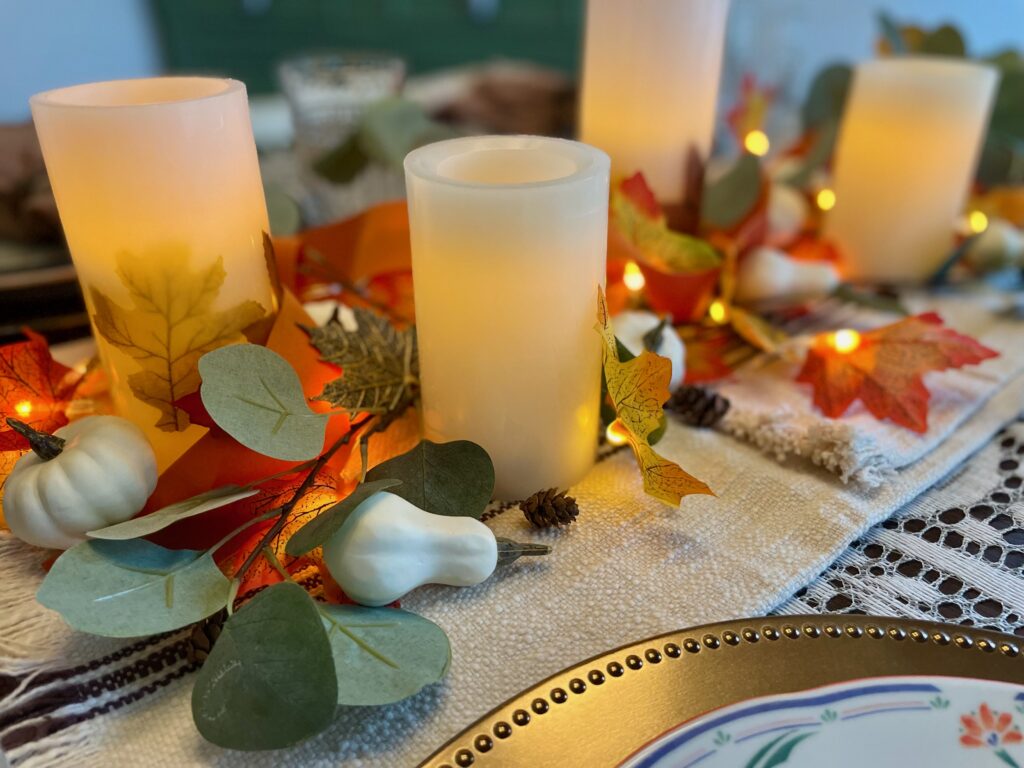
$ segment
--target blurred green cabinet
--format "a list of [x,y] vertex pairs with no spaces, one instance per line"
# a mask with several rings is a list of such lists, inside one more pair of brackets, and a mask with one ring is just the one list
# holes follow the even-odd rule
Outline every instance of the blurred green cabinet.
[[500,57],[526,59],[569,72],[577,71],[584,0],[153,0],[166,60],[169,71],[218,73],[245,80],[251,92],[267,92],[276,89],[274,70],[277,61],[300,52],[336,49],[379,50],[402,54],[413,73]]

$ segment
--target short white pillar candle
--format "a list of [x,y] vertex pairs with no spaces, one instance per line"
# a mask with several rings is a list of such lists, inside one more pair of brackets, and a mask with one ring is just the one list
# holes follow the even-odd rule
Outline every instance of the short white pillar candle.
[[565,488],[581,479],[593,463],[599,427],[600,339],[596,332],[597,292],[605,276],[609,159],[602,151],[572,141],[528,136],[484,136],[443,141],[412,151],[404,161],[408,194],[425,437],[438,442],[467,438],[485,447],[496,465],[496,497],[512,501],[549,487]]
[[681,202],[691,149],[704,161],[711,151],[729,0],[587,0],[580,113],[580,140],[604,149],[611,157],[615,176],[626,176],[641,170],[659,201],[670,204]]
[[825,220],[825,235],[836,242],[841,254],[844,277],[850,280],[901,283],[923,281],[937,270],[952,248],[955,221],[961,213],[972,179],[998,78],[996,70],[988,65],[942,58],[913,57],[884,59],[862,63],[856,68],[838,140],[834,166],[835,203]]

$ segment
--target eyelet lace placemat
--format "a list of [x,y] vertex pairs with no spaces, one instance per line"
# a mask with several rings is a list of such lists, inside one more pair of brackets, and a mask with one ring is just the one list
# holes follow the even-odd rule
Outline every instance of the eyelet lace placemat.
[[859,538],[817,579],[780,607],[777,613],[846,613],[894,615],[957,623],[1011,633],[1024,638],[1024,460],[1024,422],[1018,421],[996,436],[985,449],[941,486],[932,490]]

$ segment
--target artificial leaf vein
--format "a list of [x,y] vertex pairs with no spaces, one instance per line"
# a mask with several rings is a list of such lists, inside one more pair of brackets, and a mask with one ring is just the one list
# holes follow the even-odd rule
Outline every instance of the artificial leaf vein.
[[201,382],[196,365],[201,355],[227,344],[245,341],[244,331],[266,315],[266,309],[256,301],[246,300],[225,309],[213,308],[225,278],[223,259],[219,257],[206,267],[195,270],[187,269],[189,251],[182,245],[167,245],[139,256],[123,253],[117,259],[117,273],[132,303],[125,308],[94,286],[90,288],[94,325],[106,341],[138,362],[141,370],[129,375],[128,383],[135,396],[160,411],[156,426],[165,431],[181,431],[190,424],[186,412],[174,405],[176,400],[196,390]]

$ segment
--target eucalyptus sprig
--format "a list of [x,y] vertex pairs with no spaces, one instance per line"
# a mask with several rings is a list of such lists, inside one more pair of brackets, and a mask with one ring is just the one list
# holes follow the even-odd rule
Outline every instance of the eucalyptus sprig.
[[[225,624],[201,671],[193,692],[193,717],[201,733],[215,744],[236,749],[273,749],[289,746],[315,734],[330,722],[337,706],[379,705],[403,699],[446,675],[451,651],[444,631],[428,620],[399,609],[318,604],[293,578],[278,556],[297,559],[314,551],[337,533],[361,504],[385,489],[434,514],[481,517],[495,484],[493,466],[484,449],[465,440],[442,444],[424,443],[367,471],[365,449],[370,436],[383,431],[417,401],[418,366],[413,329],[397,329],[371,311],[357,310],[358,331],[349,331],[337,319],[309,333],[326,360],[341,364],[344,373],[320,395],[340,410],[324,413],[310,409],[297,373],[283,357],[266,348],[248,343],[216,349],[199,360],[202,402],[215,423],[238,442],[259,454],[296,463],[272,476],[241,485],[225,485],[132,520],[89,533],[90,540],[68,550],[56,562],[39,590],[39,601],[60,612],[73,627],[96,634],[123,637],[171,631],[226,610]],[[266,482],[287,474],[302,478],[295,487],[207,550],[170,550],[143,538],[177,523],[256,496]],[[358,444],[363,453],[363,482],[344,498],[308,513],[312,518],[296,530],[288,527],[300,519],[297,511],[335,455]],[[215,558],[221,548],[251,526],[270,523],[237,567],[225,574]],[[238,592],[262,562],[283,579],[254,595]],[[351,420],[347,430],[325,446],[329,421],[344,412]]]

